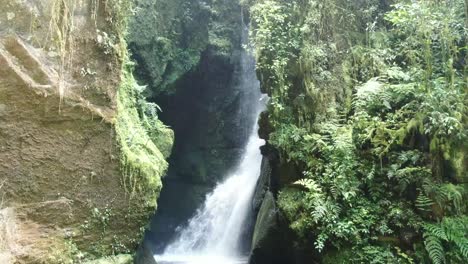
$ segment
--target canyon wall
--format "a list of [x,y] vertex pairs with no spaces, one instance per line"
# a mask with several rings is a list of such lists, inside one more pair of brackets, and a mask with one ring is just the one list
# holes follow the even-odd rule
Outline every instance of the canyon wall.
[[[144,228],[155,208],[155,202],[160,188],[136,196],[138,190],[128,183],[130,174],[126,168],[131,167],[121,158],[129,156],[127,149],[121,150],[121,140],[132,141],[128,136],[115,130],[115,126],[122,128],[125,124],[120,114],[137,110],[134,105],[118,103],[122,77],[125,71],[126,51],[124,37],[129,7],[129,1],[58,1],[54,0],[34,1],[2,1],[0,12],[0,241],[0,263],[63,263],[82,262],[108,255],[133,252],[140,241]],[[161,135],[165,137],[166,147],[170,153],[172,132],[166,129]],[[159,151],[154,149],[161,158],[156,166],[164,171],[167,165]],[[150,175],[151,181],[159,181],[159,175]],[[140,121],[135,118],[134,123],[141,127]],[[142,147],[133,145],[131,151]],[[119,258],[128,262],[131,258]]]

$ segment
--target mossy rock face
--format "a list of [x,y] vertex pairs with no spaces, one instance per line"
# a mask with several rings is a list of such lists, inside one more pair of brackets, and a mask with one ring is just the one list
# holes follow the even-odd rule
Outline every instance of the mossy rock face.
[[82,263],[85,264],[132,264],[133,262],[133,257],[130,255],[122,254],[124,255],[119,255],[110,257],[106,257],[99,259]]
[[[17,241],[25,241],[11,254],[13,262],[30,263],[78,263],[108,255],[131,252],[136,249],[155,206],[160,187],[160,178],[167,167],[165,157],[169,156],[174,134],[159,121],[140,115],[141,105],[147,105],[139,101],[133,86],[125,91],[128,102],[117,96],[126,84],[132,83],[131,74],[122,65],[127,50],[123,39],[126,18],[129,14],[129,1],[96,1],[92,2],[68,0],[20,1],[1,1],[0,15],[0,159],[4,164],[0,168],[0,195],[3,199],[2,206],[12,211],[11,226],[15,226]],[[137,182],[143,187],[143,195],[133,195],[127,172],[135,172],[134,167],[147,174]],[[66,40],[59,41],[54,32],[70,25],[73,20],[73,30],[66,31]],[[138,133],[138,142],[128,140],[131,136],[122,132],[126,127]],[[147,121],[158,123],[158,133],[153,133],[145,126]],[[126,157],[125,161],[132,161],[132,170],[124,170],[130,166],[123,166],[118,157]],[[73,52],[60,50],[61,45],[73,46]],[[149,160],[141,153],[155,155]],[[71,64],[65,66],[61,63],[63,58]],[[158,143],[146,144],[146,138],[150,143],[154,139]],[[59,78],[66,84],[60,87]],[[62,65],[66,69],[60,76]],[[148,161],[156,161],[148,167]],[[127,140],[123,145],[121,139]]]
[[224,0],[220,1],[196,1],[170,0],[155,1],[147,0],[136,0],[135,4],[137,12],[131,21],[128,40],[134,58],[138,63],[138,77],[151,87],[146,91],[151,97],[163,92],[174,93],[177,89],[175,83],[186,73],[198,65],[203,52],[209,47],[219,55],[228,58],[236,48],[236,38],[240,38],[238,29],[240,9],[237,1]]
[[[124,68],[118,96],[118,112],[116,126],[117,138],[120,144],[120,156],[121,168],[124,174],[123,183],[131,198],[135,196],[143,200],[147,206],[155,208],[157,199],[162,186],[161,179],[164,175],[167,169],[168,165],[165,159],[170,153],[174,136],[170,129],[166,128],[155,116],[147,115],[147,109],[152,105],[143,100],[139,87],[132,75],[131,68]],[[164,155],[158,147],[158,145],[164,148]]]
[[162,154],[165,159],[168,159],[171,155],[174,142],[174,131],[171,129],[165,126],[162,122],[158,122],[158,126],[156,126],[156,129],[150,131],[149,134],[155,144]]

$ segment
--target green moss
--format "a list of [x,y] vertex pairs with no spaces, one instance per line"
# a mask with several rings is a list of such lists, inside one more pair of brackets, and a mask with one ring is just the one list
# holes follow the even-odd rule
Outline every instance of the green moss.
[[[132,198],[137,198],[142,202],[144,207],[154,209],[162,186],[161,179],[169,166],[165,159],[170,155],[174,137],[173,132],[162,123],[157,117],[158,107],[154,104],[147,102],[143,94],[144,87],[138,85],[133,75],[133,64],[130,60],[125,39],[131,16],[132,1],[124,0],[111,0],[112,5],[108,12],[111,19],[111,24],[119,39],[118,51],[116,55],[120,58],[122,63],[121,78],[117,96],[117,116],[115,124],[115,128],[120,150],[120,161],[122,176],[122,183]],[[153,210],[143,210],[148,212]]]
[[166,159],[169,158],[170,155],[172,151],[172,148],[174,140],[174,134],[173,130],[164,125],[161,121],[157,120],[157,125],[156,127],[148,128],[149,134],[153,141]]
[[468,159],[466,153],[466,149],[467,149],[466,145],[462,145],[455,148],[453,149],[448,162],[453,171],[452,174],[456,179],[459,183],[467,183],[468,181],[468,174],[467,169],[468,165],[467,161]]
[[[162,187],[161,179],[168,168],[165,158],[168,154],[173,142],[173,134],[157,120],[155,116],[148,116],[141,108],[141,100],[144,100],[141,96],[142,89],[136,82],[132,74],[132,66],[127,62],[124,66],[122,73],[117,102],[118,112],[116,127],[117,138],[120,145],[120,159],[123,176],[122,182],[132,196],[138,195],[150,207],[155,207],[157,198]],[[158,126],[151,127],[150,124],[157,124]],[[160,146],[163,152],[157,147]]]
[[49,253],[47,257],[47,263],[51,263],[70,264],[74,263],[79,260],[79,256],[83,254],[78,250],[77,245],[70,239],[58,238],[51,241],[50,246]]

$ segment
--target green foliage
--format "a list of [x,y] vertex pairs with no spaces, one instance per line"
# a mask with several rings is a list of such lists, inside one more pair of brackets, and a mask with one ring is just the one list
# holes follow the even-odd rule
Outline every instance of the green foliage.
[[263,1],[254,5],[250,10],[253,24],[255,25],[251,34],[251,39],[254,44],[257,62],[257,67],[260,74],[260,79],[266,89],[266,91],[270,96],[271,113],[277,115],[282,115],[289,109],[285,109],[285,102],[287,98],[289,90],[292,84],[287,78],[288,65],[290,61],[298,56],[300,45],[300,32],[298,28],[294,27],[294,19],[292,11],[298,6],[295,2],[281,1]]
[[194,20],[205,19],[208,15],[208,11],[202,8],[198,5],[198,1],[182,1],[178,0],[174,1],[155,1],[139,0],[135,2],[135,14],[132,19],[130,25],[130,29],[128,38],[130,47],[134,56],[139,62],[141,71],[140,75],[149,83],[160,91],[164,91],[175,81],[182,75],[198,63],[200,57],[200,53],[206,45],[206,40],[199,37],[200,32],[207,32],[205,23],[193,23]]
[[424,224],[424,235],[423,233],[425,247],[431,259],[435,263],[445,263],[447,258],[452,263],[462,262],[464,260],[468,259],[468,216],[462,216],[458,217],[444,217],[441,222],[437,224],[428,223]]
[[135,58],[139,63],[140,69],[146,74],[141,77],[159,91],[164,91],[182,75],[188,71],[197,64],[200,58],[200,53],[206,45],[206,40],[198,36],[199,32],[206,32],[206,26],[202,23],[193,23],[194,20],[201,19],[207,16],[206,10],[199,7],[197,1],[168,1],[165,3],[162,1],[155,1],[139,0],[135,2],[135,15],[131,21],[129,34],[128,38],[130,47]]
[[[122,71],[120,84],[117,97],[117,108],[118,114],[116,120],[115,128],[120,150],[120,160],[122,175],[122,183],[132,198],[138,199],[146,208],[155,208],[157,199],[162,186],[161,179],[164,175],[167,169],[168,165],[165,159],[170,155],[174,137],[173,131],[163,125],[158,119],[157,112],[160,111],[159,107],[155,104],[147,102],[143,94],[145,87],[138,85],[133,75],[134,64],[129,59],[126,45],[123,39],[125,30],[128,22],[127,20],[130,9],[129,3],[126,1],[127,5],[119,5],[112,8],[110,17],[115,18],[114,25],[120,29],[122,41],[122,52],[121,56],[122,60]],[[126,0],[112,0],[121,2]]]
[[[315,247],[319,255],[334,260],[328,263],[426,263],[429,257],[434,263],[463,263],[468,261],[466,254],[466,223],[462,224],[467,215],[466,160],[468,116],[466,80],[466,33],[464,26],[466,5],[465,1],[395,1],[395,6],[388,6],[382,1],[371,1],[258,0],[245,2],[250,7],[253,25],[251,34],[256,50],[259,74],[263,88],[272,98],[269,107],[269,119],[273,130],[268,141],[280,151],[281,159],[295,165],[297,170],[303,171],[302,179],[284,187],[278,197],[278,205],[290,223],[291,228],[306,245]],[[403,242],[405,234],[410,234],[410,241]],[[330,255],[343,250],[335,259]],[[410,250],[404,243],[411,243],[414,247]]]
[[343,249],[338,252],[331,252],[324,257],[323,262],[325,264],[340,264],[357,263],[381,264],[385,263],[406,264],[410,264],[415,263],[414,260],[403,252],[398,247],[392,248],[388,246],[367,246],[363,247],[348,248]]

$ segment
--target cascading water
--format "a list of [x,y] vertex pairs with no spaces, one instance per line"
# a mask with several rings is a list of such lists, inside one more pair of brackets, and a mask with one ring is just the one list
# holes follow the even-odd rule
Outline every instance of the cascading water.
[[[261,156],[259,147],[265,143],[257,135],[258,126],[254,124],[254,128],[251,133],[242,158],[236,170],[227,177],[225,181],[217,185],[213,192],[207,195],[204,205],[199,209],[194,217],[190,219],[187,225],[179,230],[178,235],[165,249],[163,254],[154,256],[158,263],[215,264],[223,264],[246,263],[246,260],[241,251],[242,236],[251,211],[251,201],[260,172]],[[266,98],[259,93],[259,84],[255,74],[255,59],[245,50],[241,56],[241,86],[245,89],[252,89],[251,94],[257,97],[255,111],[246,111],[246,118],[256,123],[258,116],[264,107]],[[248,28],[244,28],[243,39],[247,39]]]
[[[256,136],[256,129],[248,143],[244,157],[237,170],[222,183],[218,185],[212,193],[208,195],[204,205],[190,221],[188,225],[182,230],[176,240],[167,246],[162,256],[156,256],[156,259],[162,263],[166,262],[199,263],[239,263],[240,253],[239,243],[241,234],[251,208],[250,204],[257,180],[260,173],[261,154],[259,148],[264,142]],[[218,259],[214,262],[208,260],[208,259]]]

